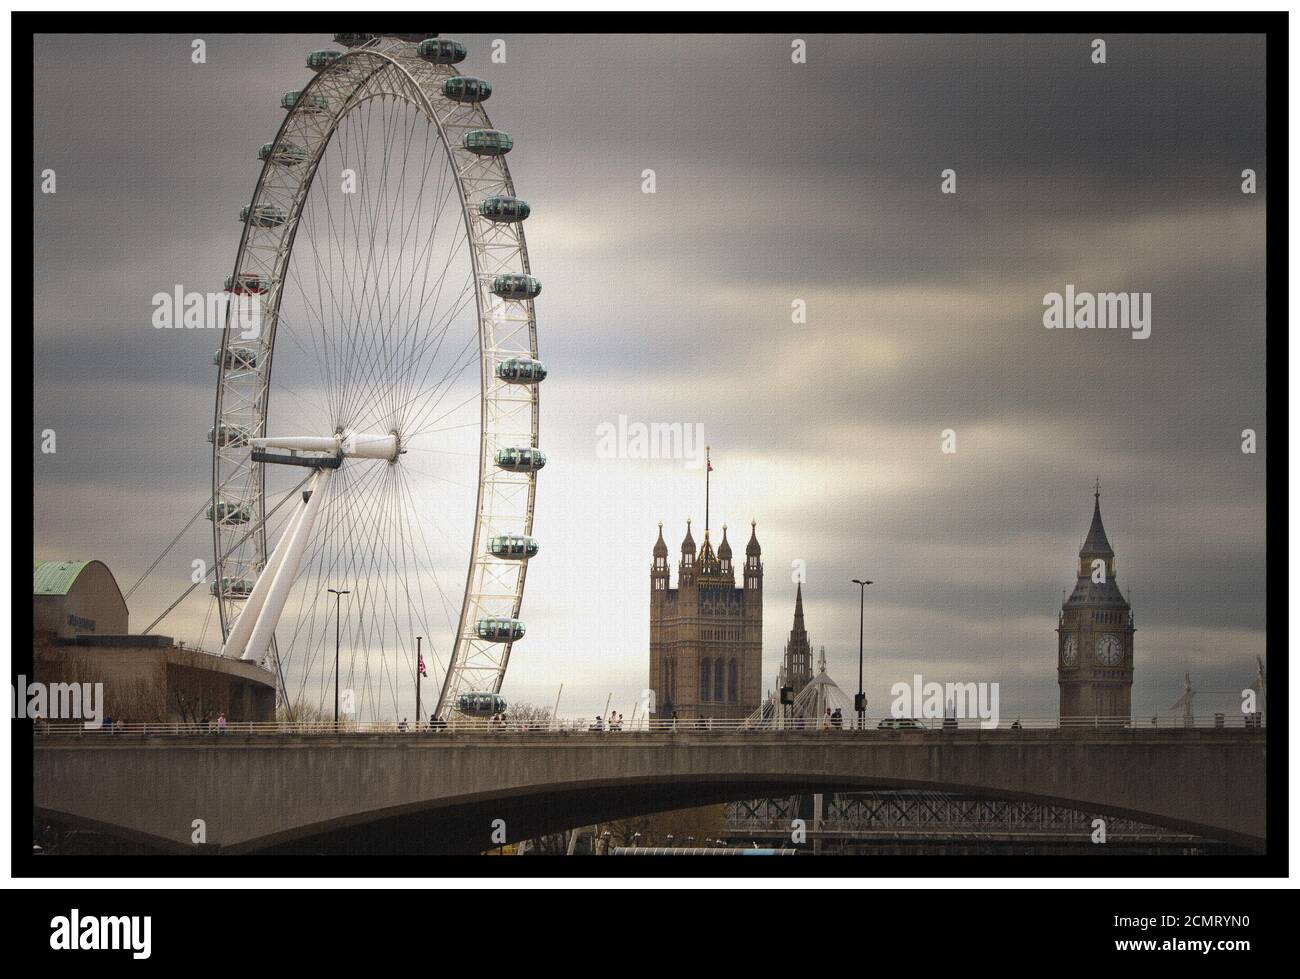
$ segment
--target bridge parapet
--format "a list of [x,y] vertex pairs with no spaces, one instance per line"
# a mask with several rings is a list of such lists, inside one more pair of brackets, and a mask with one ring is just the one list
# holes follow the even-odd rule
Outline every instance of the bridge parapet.
[[1053,803],[1135,819],[1260,850],[1265,844],[1265,732],[1255,729],[1169,729],[1062,728],[1006,730],[496,732],[468,731],[264,735],[251,732],[178,736],[49,733],[37,740],[35,789],[38,814],[98,827],[166,847],[189,850],[193,819],[204,819],[208,842],[230,851],[250,851],[316,840],[364,840],[368,832],[436,847],[443,838],[454,848],[486,849],[493,818],[505,819],[510,840],[624,815],[786,793],[911,788]]

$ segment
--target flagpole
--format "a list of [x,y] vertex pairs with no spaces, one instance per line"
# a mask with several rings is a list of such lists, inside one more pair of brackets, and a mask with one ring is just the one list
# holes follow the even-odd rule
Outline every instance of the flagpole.
[[710,447],[706,445],[706,519],[705,524],[706,538],[709,530],[709,487],[711,470]]
[[421,699],[422,661],[422,637],[417,637],[417,669],[416,684],[417,688],[416,693],[416,730],[419,730],[422,719]]

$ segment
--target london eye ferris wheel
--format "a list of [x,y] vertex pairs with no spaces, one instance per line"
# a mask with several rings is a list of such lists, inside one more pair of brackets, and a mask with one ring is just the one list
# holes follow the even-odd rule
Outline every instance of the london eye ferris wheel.
[[396,717],[422,668],[437,692],[435,712],[444,717],[469,695],[499,692],[514,643],[525,635],[520,613],[528,560],[539,552],[532,531],[537,473],[546,462],[538,446],[538,387],[547,372],[538,359],[534,301],[542,289],[530,266],[522,225],[531,209],[516,193],[506,160],[514,139],[491,125],[484,107],[492,92],[489,81],[457,72],[467,53],[463,43],[431,34],[336,34],[339,47],[308,54],[311,81],[281,98],[286,114],[278,133],[258,151],[261,168],[251,200],[240,213],[242,233],[227,287],[231,299],[217,367],[211,474],[214,582],[225,653],[272,667],[285,706],[324,706],[339,685],[352,691],[358,718]]

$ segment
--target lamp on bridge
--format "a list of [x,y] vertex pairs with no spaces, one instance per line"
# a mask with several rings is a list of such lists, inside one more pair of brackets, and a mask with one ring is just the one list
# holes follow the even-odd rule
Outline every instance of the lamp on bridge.
[[350,594],[350,590],[338,590],[331,588],[327,591],[336,595],[336,645],[335,668],[335,701],[334,722],[337,733],[339,721],[339,659],[340,637],[340,605],[342,596]]
[[859,649],[859,687],[855,699],[854,707],[858,717],[858,730],[865,730],[865,717],[866,699],[864,691],[863,672],[863,630],[865,599],[865,587],[872,584],[871,580],[852,579],[853,583],[860,585],[860,626]]

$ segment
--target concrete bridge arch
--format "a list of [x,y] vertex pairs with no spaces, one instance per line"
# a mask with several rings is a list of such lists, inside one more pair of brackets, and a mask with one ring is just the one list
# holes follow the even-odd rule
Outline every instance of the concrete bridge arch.
[[166,849],[191,851],[192,820],[203,819],[209,846],[225,852],[477,852],[491,847],[494,820],[503,820],[509,841],[599,821],[729,800],[821,791],[920,789],[1062,804],[1101,815],[1125,816],[1262,852],[1265,839],[1265,736],[1263,730],[1051,730],[928,732],[909,731],[548,734],[427,734],[320,736],[221,736],[142,738],[107,735],[41,738],[35,751],[37,815],[87,825]]

